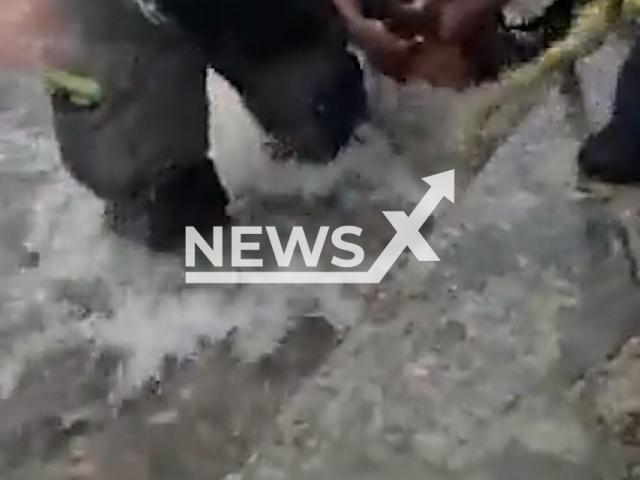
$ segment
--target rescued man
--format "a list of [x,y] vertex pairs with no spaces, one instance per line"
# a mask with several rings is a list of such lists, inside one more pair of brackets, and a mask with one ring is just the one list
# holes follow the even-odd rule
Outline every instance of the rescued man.
[[[493,60],[488,58],[497,51],[491,41],[479,46],[477,39],[490,37],[493,32],[486,30],[486,26],[491,24],[491,19],[507,2],[503,0],[427,0],[423,5],[391,0],[333,0],[348,21],[352,36],[365,51],[371,52],[370,57],[381,70],[398,79],[405,79],[419,46],[393,33],[407,31],[414,33],[436,31],[436,36],[427,40],[436,43],[436,54],[447,55],[450,60],[457,52],[446,49],[448,44],[466,45],[467,41],[480,47],[475,52],[491,65]],[[603,181],[615,183],[640,183],[640,41],[635,41],[619,75],[612,118],[602,130],[588,138],[580,150],[578,161],[581,171],[588,176]],[[431,83],[455,86],[456,82],[454,61],[445,64],[426,54],[427,66],[437,68],[418,72],[418,76],[429,79]],[[380,17],[385,18],[386,24],[373,19]],[[459,77],[464,87],[464,72]],[[565,10],[567,1],[558,7]],[[500,65],[503,60],[499,60],[493,65]]]
[[420,2],[403,0],[333,0],[337,8],[346,20],[351,37],[368,55],[369,59],[378,69],[397,80],[425,81],[432,85],[461,89],[483,81],[496,78],[500,70],[507,64],[525,60],[531,56],[530,48],[524,43],[498,28],[500,14],[506,0],[428,0]]
[[214,226],[227,224],[228,193],[219,178],[213,161],[209,157],[206,70],[210,66],[231,83],[260,124],[300,157],[319,160],[331,159],[349,140],[356,125],[366,117],[366,102],[361,70],[356,58],[347,49],[347,41],[335,20],[335,10],[324,0],[111,0],[48,0],[49,15],[57,18],[66,41],[56,43],[46,54],[54,67],[92,78],[100,84],[105,99],[92,109],[76,105],[64,96],[53,95],[54,124],[63,162],[76,179],[106,201],[106,222],[115,232],[156,249],[165,250],[183,245],[185,226],[193,226],[206,233]]

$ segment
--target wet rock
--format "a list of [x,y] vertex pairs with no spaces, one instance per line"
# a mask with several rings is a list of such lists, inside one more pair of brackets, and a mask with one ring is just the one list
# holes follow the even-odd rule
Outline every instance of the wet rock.
[[640,337],[634,337],[625,344],[618,355],[603,367],[591,372],[585,380],[582,395],[589,405],[596,420],[604,425],[609,432],[619,441],[625,444],[640,446]]

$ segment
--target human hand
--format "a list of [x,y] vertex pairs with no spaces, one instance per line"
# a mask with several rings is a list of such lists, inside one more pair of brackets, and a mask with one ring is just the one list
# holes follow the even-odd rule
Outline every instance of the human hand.
[[374,66],[384,73],[397,79],[404,79],[405,75],[406,66],[417,44],[416,40],[412,39],[408,40],[400,37],[391,32],[385,24],[381,21],[369,19],[365,19],[351,26],[354,39],[359,46],[363,49]]

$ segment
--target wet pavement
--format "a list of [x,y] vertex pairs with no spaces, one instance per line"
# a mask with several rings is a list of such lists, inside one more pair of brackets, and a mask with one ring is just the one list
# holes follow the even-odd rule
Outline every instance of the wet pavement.
[[[317,287],[186,288],[182,283],[182,258],[155,256],[110,237],[100,226],[101,205],[60,170],[47,121],[47,105],[36,84],[4,77],[0,83],[2,106],[0,286],[0,418],[0,478],[13,479],[327,479],[389,478],[476,479],[624,479],[640,459],[639,453],[596,424],[586,382],[632,336],[640,333],[637,272],[640,230],[635,190],[578,192],[573,161],[580,141],[566,115],[566,99],[555,90],[548,93],[474,181],[450,150],[451,94],[410,87],[400,92],[382,82],[373,85],[378,124],[362,131],[361,140],[332,167],[283,165],[265,161],[260,134],[219,84],[214,84],[213,133],[221,174],[233,190],[238,218],[285,225],[293,219],[311,227],[339,220],[368,226],[367,253],[373,256],[393,232],[380,212],[384,208],[410,211],[426,190],[419,177],[456,167],[460,187],[457,205],[441,209],[430,242],[443,262],[422,265],[407,251],[382,284],[373,288]],[[624,47],[613,41],[582,67],[591,119],[596,125],[606,120],[615,77]],[[18,109],[28,95],[30,108]]]
[[[639,455],[590,423],[591,414],[577,390],[581,378],[615,352],[640,329],[637,319],[640,298],[635,274],[635,252],[629,250],[628,232],[637,231],[637,220],[625,223],[620,217],[631,217],[632,191],[611,191],[608,203],[599,194],[577,192],[573,160],[579,144],[566,117],[565,101],[555,91],[500,149],[460,203],[436,229],[432,244],[445,251],[442,263],[428,270],[410,259],[384,287],[384,295],[374,312],[381,312],[377,323],[352,334],[314,380],[310,381],[279,418],[279,430],[258,449],[257,459],[236,478],[429,478],[626,478]],[[586,65],[588,90],[595,125],[606,119],[607,106],[601,91],[610,89],[615,63],[610,44]]]
[[[629,234],[638,230],[638,203],[620,200],[632,191],[610,191],[606,203],[598,189],[584,194],[577,190],[573,159],[580,145],[566,116],[565,100],[553,91],[497,153],[461,201],[437,227],[432,242],[443,262],[428,269],[409,258],[384,286],[384,297],[373,311],[383,312],[377,323],[352,333],[315,379],[309,382],[279,418],[279,430],[259,448],[254,462],[233,478],[252,479],[422,478],[447,479],[545,478],[550,479],[630,478],[640,452],[594,421],[597,400],[581,381],[616,353],[629,338],[640,333],[636,251],[630,250]],[[615,75],[615,46],[609,45],[585,66],[589,107],[596,109],[595,125],[606,118],[607,105],[600,93],[612,85],[610,75]],[[609,405],[599,410],[635,412],[632,386],[638,377],[628,371],[615,379],[628,386],[621,396],[609,395]]]

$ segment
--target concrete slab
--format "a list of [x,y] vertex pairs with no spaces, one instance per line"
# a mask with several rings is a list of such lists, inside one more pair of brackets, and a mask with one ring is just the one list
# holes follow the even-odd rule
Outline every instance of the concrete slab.
[[[498,153],[455,208],[439,223],[431,243],[441,255],[442,263],[429,268],[417,263],[408,253],[405,262],[382,287],[384,292],[370,308],[371,324],[357,328],[316,377],[309,381],[279,418],[277,432],[265,440],[245,469],[229,479],[379,479],[396,477],[406,479],[625,478],[629,461],[593,428],[572,393],[573,385],[593,366],[602,363],[630,337],[640,332],[638,287],[633,277],[624,227],[604,202],[575,192],[574,160],[579,144],[566,120],[563,98],[551,91],[546,101],[534,111]],[[596,100],[605,106],[611,97],[596,94]]]

